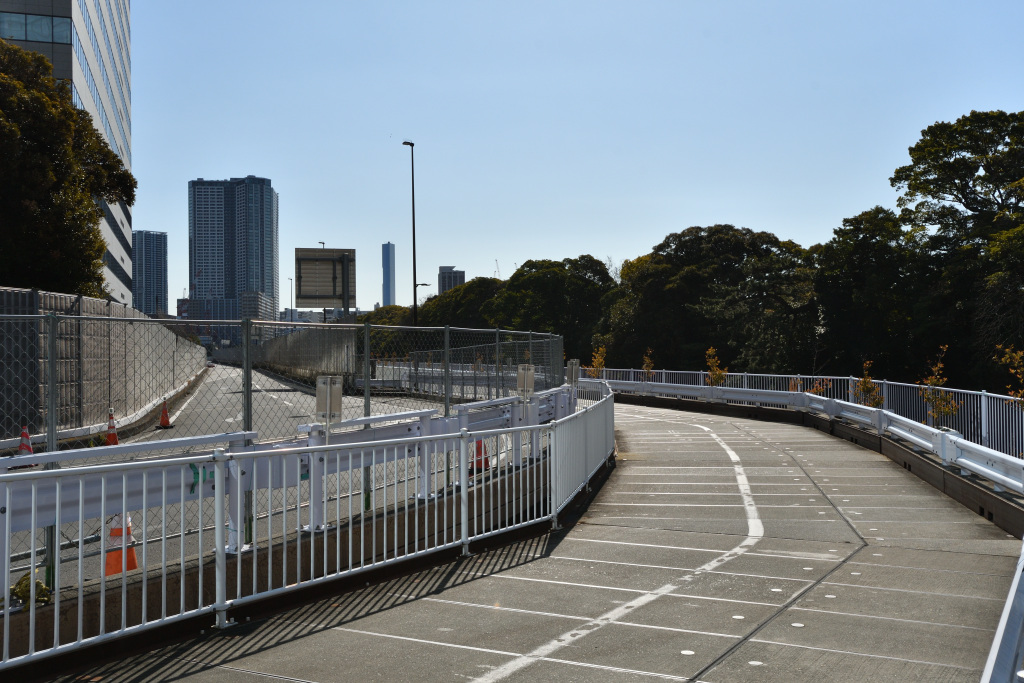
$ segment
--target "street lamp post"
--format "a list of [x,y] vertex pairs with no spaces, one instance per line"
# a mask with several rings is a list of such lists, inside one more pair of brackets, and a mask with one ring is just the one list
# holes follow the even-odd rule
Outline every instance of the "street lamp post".
[[402,144],[410,147],[411,179],[412,221],[412,253],[413,275],[413,320],[414,326],[418,326],[418,315],[417,292],[418,286],[420,286],[417,282],[416,259],[415,213],[415,196],[414,163],[414,143],[409,140],[405,140]]

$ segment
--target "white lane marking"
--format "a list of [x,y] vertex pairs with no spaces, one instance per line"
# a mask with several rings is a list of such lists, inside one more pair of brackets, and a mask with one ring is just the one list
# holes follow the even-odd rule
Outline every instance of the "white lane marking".
[[[591,584],[582,584],[545,579],[541,579],[479,572],[471,573],[476,576],[543,583],[588,588],[643,594],[649,592],[643,590]],[[772,603],[704,596],[690,593],[668,593],[670,597],[732,603],[769,606],[777,606],[776,602]]]
[[574,643],[588,634],[615,622],[636,609],[680,588],[681,584],[689,582],[698,574],[714,570],[723,564],[743,554],[755,545],[764,535],[764,530],[750,486],[740,458],[722,439],[709,428],[698,425],[689,425],[706,431],[726,453],[732,462],[735,478],[743,497],[748,529],[747,537],[732,549],[706,563],[689,574],[678,579],[676,583],[670,583],[634,599],[577,628],[570,631],[484,675],[474,680],[484,683],[493,683],[504,679],[516,672]]
[[[656,548],[668,550],[677,550],[692,551],[704,553],[720,553],[726,551],[703,548],[691,548],[687,546],[661,546],[650,543],[631,543],[627,541],[602,541],[598,539],[583,539],[572,536],[566,536],[561,542],[574,541],[580,543],[603,543],[615,546],[637,546],[641,548]],[[787,559],[837,561],[844,558],[830,553],[813,553],[797,551],[776,550],[772,552],[760,552],[753,551],[746,553],[752,557],[778,557]],[[875,562],[863,562],[875,566],[891,566]],[[994,577],[1006,574],[990,574]]]
[[[685,508],[698,507],[707,508],[740,507],[749,508],[745,500],[743,504],[713,504],[707,505],[679,503],[602,503],[596,502],[591,504],[596,505],[618,507],[626,506],[629,507],[687,507]],[[824,505],[792,505],[762,505],[761,508],[784,508],[786,509],[798,507],[803,509],[824,508],[830,509],[834,506]],[[927,508],[930,509],[947,509],[945,508]],[[870,508],[860,507],[859,509],[872,509]]]
[[931,626],[935,626],[973,630],[989,632],[994,632],[995,629],[963,625],[911,619],[907,619],[878,615],[850,613],[828,610],[821,610],[808,608],[792,607],[791,611],[803,611],[833,615],[849,616],[860,618],[909,623]]
[[[513,657],[523,656],[516,653],[499,650],[417,638],[382,633],[342,627],[332,627],[332,630],[417,643]],[[690,681],[689,678],[660,673],[589,663],[544,657],[539,659],[550,662],[619,673],[647,676],[676,681]]]
[[[658,565],[642,564],[634,562],[627,562],[603,560],[588,558],[580,558],[556,555],[548,555],[547,557],[551,559],[585,562],[589,562],[601,564],[619,565],[642,568],[660,569],[678,571],[697,571],[699,570],[687,567],[679,567]],[[788,578],[775,576],[733,572],[715,571],[707,571],[706,573],[724,576],[732,576],[783,581],[795,581],[805,583],[813,583],[804,579]]]
[[904,662],[964,670],[973,671],[977,670],[976,667],[969,667],[950,664],[943,664],[930,661],[916,660],[891,656],[871,654],[859,652],[817,647],[759,639],[752,639],[748,642],[777,645],[777,646],[811,650],[816,651],[858,656],[895,661]]
[[185,401],[173,415],[169,418],[172,423],[177,420],[178,416],[182,413],[192,400],[200,393],[196,391]]
[[943,593],[932,591],[923,591],[919,590],[884,587],[868,584],[850,584],[831,582],[823,582],[821,585],[839,586],[852,588],[876,590],[924,595],[929,595],[947,597],[955,597],[973,600],[983,600],[1004,603],[1006,598],[993,598],[960,594]]

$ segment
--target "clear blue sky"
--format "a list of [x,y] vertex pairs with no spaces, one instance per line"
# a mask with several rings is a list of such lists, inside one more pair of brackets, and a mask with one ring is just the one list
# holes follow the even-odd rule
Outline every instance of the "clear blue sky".
[[194,178],[269,177],[280,196],[280,275],[282,308],[287,303],[296,247],[356,248],[358,305],[365,310],[381,300],[380,244],[396,243],[398,304],[412,302],[409,152],[402,139],[416,142],[417,262],[421,296],[435,292],[438,265],[453,265],[474,276],[509,275],[527,259],[561,259],[586,253],[617,262],[649,252],[665,235],[695,225],[725,223],[771,232],[806,246],[828,240],[842,219],[877,205],[895,207],[896,195],[887,181],[927,125],[978,110],[1024,110],[1024,3],[1019,0],[808,2],[649,2],[346,2],[178,1],[132,3],[133,170],[139,182],[133,228],[168,232],[170,308],[187,286],[187,182]]

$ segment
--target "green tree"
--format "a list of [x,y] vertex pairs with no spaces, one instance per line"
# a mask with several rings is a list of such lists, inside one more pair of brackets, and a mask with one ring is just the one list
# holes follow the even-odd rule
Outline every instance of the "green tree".
[[923,257],[923,230],[905,230],[896,213],[882,207],[874,207],[842,222],[831,240],[814,251],[816,266],[814,286],[820,304],[824,346],[834,372],[850,373],[868,358],[872,358],[877,370],[890,377],[905,377],[918,363],[920,345],[915,342],[915,320]]
[[1016,232],[1024,222],[1024,112],[974,111],[952,123],[939,121],[922,131],[920,140],[909,150],[911,163],[896,169],[889,183],[903,193],[899,200],[903,222],[928,229],[929,268],[922,278],[925,283],[918,320],[922,322],[921,337],[949,340],[948,370],[952,382],[958,386],[987,385],[999,376],[991,360],[992,343],[1021,343],[1018,312],[1013,307],[1024,294],[1020,269],[1022,240]]
[[563,335],[565,354],[573,358],[587,358],[593,354],[592,341],[602,314],[602,297],[616,286],[603,263],[587,254],[574,259],[568,258],[561,261],[543,260],[529,260],[518,269],[493,298],[480,308],[493,327],[554,333]]
[[419,309],[418,319],[421,324],[428,326],[449,326],[476,329],[491,327],[491,322],[482,314],[484,304],[494,298],[503,286],[503,282],[495,278],[477,277],[464,284],[448,290],[440,295],[429,298]]
[[68,83],[52,78],[52,64],[43,56],[0,40],[0,220],[5,246],[0,252],[0,284],[95,296],[104,295],[102,266],[105,247],[99,228],[102,212],[95,199],[134,204],[136,181],[97,132],[88,113],[73,106]]

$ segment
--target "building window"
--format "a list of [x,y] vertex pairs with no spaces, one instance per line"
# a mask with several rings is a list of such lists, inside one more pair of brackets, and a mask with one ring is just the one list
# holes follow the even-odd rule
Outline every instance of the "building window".
[[28,15],[20,13],[0,12],[0,39],[72,44],[72,25],[70,17],[55,17],[40,15]]
[[71,19],[68,17],[55,17],[52,18],[53,24],[53,43],[71,44]]
[[32,15],[27,15],[26,20],[26,41],[52,42],[52,17],[48,16]]
[[0,38],[14,40],[25,40],[26,30],[26,18],[25,14],[9,13],[4,12],[0,14]]

